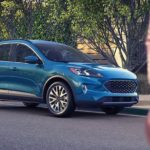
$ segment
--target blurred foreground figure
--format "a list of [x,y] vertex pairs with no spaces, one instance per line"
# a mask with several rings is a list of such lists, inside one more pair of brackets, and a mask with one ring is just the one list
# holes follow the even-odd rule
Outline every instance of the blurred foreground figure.
[[146,121],[146,133],[149,144],[150,144],[150,113],[149,111]]
[[[150,20],[149,18],[149,23],[148,32],[146,40],[146,44],[145,42],[147,49],[147,64],[148,68],[147,66],[148,74],[148,81],[150,85]],[[149,113],[146,120],[146,132],[149,144],[150,142],[150,111]]]
[[147,53],[147,63],[148,77],[148,81],[150,85],[150,20],[149,18],[149,22],[148,33],[146,38],[146,42],[145,45],[146,43]]

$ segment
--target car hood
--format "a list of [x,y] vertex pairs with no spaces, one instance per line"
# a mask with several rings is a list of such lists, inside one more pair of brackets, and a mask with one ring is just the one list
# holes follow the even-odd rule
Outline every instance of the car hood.
[[116,67],[112,65],[102,65],[98,64],[86,63],[69,63],[67,64],[71,67],[78,67],[92,69],[100,73],[105,77],[107,78],[111,78],[114,79],[112,78],[128,79],[135,79],[137,78],[135,74],[130,71],[129,71],[125,69],[119,68],[121,67]]

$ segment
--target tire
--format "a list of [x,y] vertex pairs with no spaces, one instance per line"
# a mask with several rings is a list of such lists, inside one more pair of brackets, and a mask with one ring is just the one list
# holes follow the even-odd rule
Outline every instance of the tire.
[[50,112],[51,114],[57,117],[66,117],[71,116],[72,112],[73,113],[75,109],[74,101],[73,100],[73,96],[71,90],[68,86],[68,85],[63,82],[55,82],[51,84],[47,91],[46,97],[46,101]]
[[29,108],[33,108],[38,106],[40,104],[36,103],[24,102],[23,103],[24,105]]
[[108,115],[116,115],[117,114],[123,110],[123,108],[115,107],[103,107],[100,109]]

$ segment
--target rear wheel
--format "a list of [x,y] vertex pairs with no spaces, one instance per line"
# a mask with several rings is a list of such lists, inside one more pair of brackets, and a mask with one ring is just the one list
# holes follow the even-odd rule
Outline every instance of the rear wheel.
[[102,107],[101,110],[107,114],[110,115],[116,115],[117,114],[123,110],[123,108],[117,107]]
[[51,84],[47,91],[46,99],[49,110],[54,116],[61,117],[65,117],[69,116],[74,112],[75,106],[73,102],[73,96],[71,90],[68,86],[68,85],[62,82],[53,82],[55,83]]
[[40,104],[36,103],[23,102],[23,104],[27,107],[31,108],[36,107]]

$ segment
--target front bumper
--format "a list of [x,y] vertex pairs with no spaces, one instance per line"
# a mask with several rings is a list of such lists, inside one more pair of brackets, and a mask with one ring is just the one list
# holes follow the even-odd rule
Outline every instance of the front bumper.
[[95,107],[108,106],[129,107],[139,102],[139,97],[137,93],[136,92],[132,93],[113,93],[109,91],[106,89],[100,90],[96,89],[92,90],[87,88],[86,94],[84,91],[83,93],[83,91],[77,94],[76,95],[76,105],[79,107]]
[[139,97],[138,99],[138,95],[137,97],[105,97],[100,100],[100,105],[107,106],[125,106],[123,107],[127,106],[125,107],[130,106],[131,106],[138,103]]
[[[117,106],[128,107],[138,103],[138,99],[139,100],[137,92],[136,93],[136,87],[133,87],[133,85],[128,84],[128,81],[133,81],[138,85],[137,79],[127,78],[110,78],[112,79],[106,78],[99,78],[81,77],[77,77],[79,78],[74,78],[73,82],[74,88],[74,96],[77,107],[91,107],[110,106]],[[113,81],[113,86],[115,85],[117,86],[113,87],[119,90],[113,90],[113,91],[105,84],[109,82],[107,81]],[[135,88],[135,90],[128,90],[132,87]],[[124,89],[122,90],[118,89],[120,88]],[[121,84],[120,81],[123,81]],[[114,83],[114,81],[118,81]],[[126,82],[124,85],[124,81]]]

